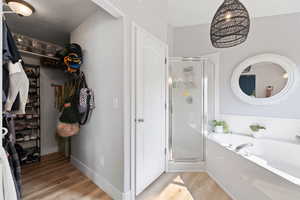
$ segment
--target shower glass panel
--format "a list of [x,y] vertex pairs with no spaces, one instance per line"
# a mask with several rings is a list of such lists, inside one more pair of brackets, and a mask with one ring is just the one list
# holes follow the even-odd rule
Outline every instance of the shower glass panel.
[[206,59],[183,59],[170,59],[169,72],[169,93],[170,117],[169,121],[170,127],[170,136],[169,140],[170,146],[170,156],[172,161],[179,162],[200,162],[205,160],[205,135],[207,131],[209,118],[213,118],[207,114],[215,109],[208,101],[212,102],[208,96],[213,97],[212,91],[214,91],[210,76],[214,74],[214,65]]

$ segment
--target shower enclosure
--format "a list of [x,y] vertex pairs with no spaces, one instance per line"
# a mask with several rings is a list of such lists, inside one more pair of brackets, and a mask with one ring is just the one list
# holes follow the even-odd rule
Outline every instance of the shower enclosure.
[[200,162],[205,161],[205,135],[207,134],[209,127],[209,122],[215,118],[215,67],[214,63],[207,58],[196,57],[198,58],[169,58],[169,69],[169,143],[170,161],[179,162]]

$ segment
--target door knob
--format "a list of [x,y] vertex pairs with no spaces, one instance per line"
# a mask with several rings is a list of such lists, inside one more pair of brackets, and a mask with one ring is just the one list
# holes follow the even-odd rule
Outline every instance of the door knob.
[[136,122],[141,123],[145,122],[144,121],[144,119],[143,119],[139,118],[141,119],[136,119]]

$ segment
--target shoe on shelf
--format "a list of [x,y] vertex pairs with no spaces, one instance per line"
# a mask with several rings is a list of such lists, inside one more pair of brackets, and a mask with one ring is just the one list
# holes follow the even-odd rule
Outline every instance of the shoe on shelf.
[[31,135],[30,138],[30,140],[34,140],[38,138],[37,137],[36,135]]
[[18,131],[22,130],[26,128],[26,125],[24,124],[18,123],[20,124],[16,124],[15,126],[15,130]]
[[16,134],[16,140],[17,142],[21,142],[24,141],[24,138],[22,134]]
[[28,135],[27,134],[24,138],[24,141],[29,141],[30,140],[30,136]]

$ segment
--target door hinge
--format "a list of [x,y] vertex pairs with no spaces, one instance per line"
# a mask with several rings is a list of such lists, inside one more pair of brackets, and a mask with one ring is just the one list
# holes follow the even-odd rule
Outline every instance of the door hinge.
[[165,59],[165,64],[167,64],[167,56]]
[[164,151],[165,155],[167,155],[167,148],[165,148]]

